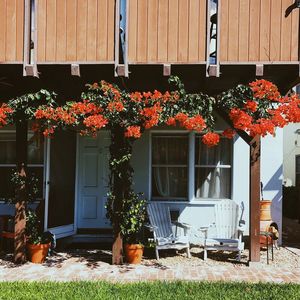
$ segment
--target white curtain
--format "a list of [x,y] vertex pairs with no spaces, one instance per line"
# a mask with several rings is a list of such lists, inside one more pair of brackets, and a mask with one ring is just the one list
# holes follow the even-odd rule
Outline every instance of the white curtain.
[[[226,142],[221,142],[218,146],[210,148],[202,144],[197,147],[196,156],[196,165],[200,165],[196,169],[195,175],[196,177],[195,183],[196,187],[196,198],[213,198],[217,199],[224,198],[230,198],[231,184],[231,169],[227,166],[230,165],[231,149],[230,145]],[[199,139],[195,142],[201,143]],[[225,164],[227,167],[224,167]]]
[[[152,142],[153,152],[153,179],[156,192],[152,196],[163,197],[187,197],[187,138],[177,137],[166,137],[158,136],[153,138]],[[175,165],[186,165],[184,166],[173,166]]]

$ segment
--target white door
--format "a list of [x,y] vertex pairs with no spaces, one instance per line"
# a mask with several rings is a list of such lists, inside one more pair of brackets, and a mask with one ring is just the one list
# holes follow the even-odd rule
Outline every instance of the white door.
[[105,206],[107,198],[106,196],[108,191],[108,179],[109,148],[110,142],[109,133],[106,131],[102,131],[98,133],[97,138],[87,137],[79,137],[79,154],[78,179],[78,184],[77,197],[78,201],[77,212],[77,228],[88,228],[92,229],[107,228],[111,227],[109,221],[106,217],[106,211]]
[[56,235],[57,238],[69,236],[74,234],[76,230],[74,221],[75,213],[75,186],[76,182],[75,178],[76,174],[76,134],[73,132],[65,131],[55,132],[55,136],[52,140],[47,139],[46,161],[45,184],[45,230],[49,230]]

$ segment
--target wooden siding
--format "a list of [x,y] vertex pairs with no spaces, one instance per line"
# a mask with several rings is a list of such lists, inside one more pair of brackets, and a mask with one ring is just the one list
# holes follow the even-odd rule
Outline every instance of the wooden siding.
[[206,43],[206,0],[128,0],[129,15],[128,24],[128,63],[197,63],[205,61]]
[[295,9],[286,19],[285,15],[285,11],[295,0],[222,0],[221,6],[220,43],[220,62],[294,62],[299,60],[298,52],[299,50],[299,9]]
[[70,62],[89,63],[113,62],[114,58],[115,4],[115,0],[37,0],[37,63],[59,63]]
[[0,62],[8,62],[23,63],[23,34],[24,12],[24,0],[0,0]]

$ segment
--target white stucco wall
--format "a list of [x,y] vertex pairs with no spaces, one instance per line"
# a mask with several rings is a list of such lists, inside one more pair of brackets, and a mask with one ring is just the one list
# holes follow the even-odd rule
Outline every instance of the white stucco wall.
[[276,129],[276,137],[269,136],[262,138],[261,155],[261,181],[263,184],[263,196],[265,200],[272,200],[271,212],[272,220],[278,224],[280,233],[280,238],[279,243],[281,243],[282,229],[282,196],[283,166],[283,129]]
[[[282,223],[282,219],[281,215],[282,209],[282,157],[283,153],[282,144],[282,130],[278,130],[275,137],[267,137],[262,139],[261,168],[261,179],[264,185],[264,199],[272,199],[272,219],[278,223],[281,233]],[[243,217],[246,222],[247,229],[245,235],[249,235],[249,147],[241,138],[236,137],[234,141],[233,154],[233,175],[232,198],[235,202],[241,204],[243,201],[245,209]],[[170,207],[170,210],[175,210],[179,211],[180,221],[192,224],[195,228],[209,224],[214,223],[214,205],[219,200],[194,200],[189,202],[162,202]],[[135,184],[135,190],[144,192],[149,200],[150,182],[150,168],[149,151],[150,135],[148,131],[135,145],[133,155],[132,164],[135,170],[135,174],[134,178]],[[193,242],[199,242],[199,238],[194,238]]]
[[293,123],[286,126],[283,130],[283,168],[284,184],[287,186],[295,186],[296,182],[295,181],[296,163],[295,159],[296,155],[300,155],[300,132],[298,133],[295,131],[300,130],[300,123]]

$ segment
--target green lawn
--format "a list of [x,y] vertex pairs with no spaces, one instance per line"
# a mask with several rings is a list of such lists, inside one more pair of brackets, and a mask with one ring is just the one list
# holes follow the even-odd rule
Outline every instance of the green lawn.
[[85,300],[104,299],[149,299],[153,300],[160,299],[213,299],[232,300],[236,299],[240,300],[255,299],[263,300],[300,299],[300,285],[286,284],[256,284],[234,283],[210,283],[178,282],[166,283],[162,282],[146,283],[124,284],[114,284],[102,282],[67,282],[69,283],[37,282],[30,283],[24,282],[14,282],[10,283],[0,283],[0,299],[15,299],[32,299],[53,299],[57,300],[62,299],[87,299]]

